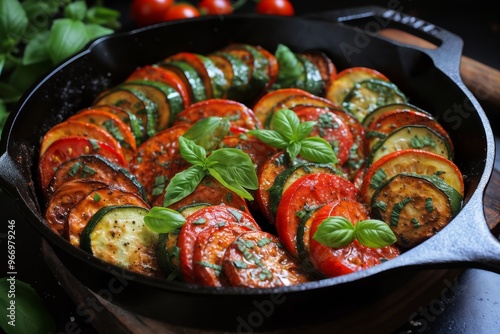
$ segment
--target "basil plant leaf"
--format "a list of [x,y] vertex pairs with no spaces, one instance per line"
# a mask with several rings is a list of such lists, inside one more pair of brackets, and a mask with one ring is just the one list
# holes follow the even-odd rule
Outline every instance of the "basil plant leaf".
[[306,138],[310,134],[314,127],[316,123],[315,121],[306,121],[308,122],[304,122],[300,123],[300,124],[297,131],[297,140],[301,140]]
[[[0,304],[4,311],[0,321],[0,326],[4,329],[6,333],[13,334],[34,333],[32,334],[51,333],[55,333],[56,328],[54,319],[48,311],[41,298],[35,290],[28,284],[20,280],[15,279],[15,283],[9,278],[5,277],[0,278]],[[11,284],[15,284],[15,321],[15,326],[9,324],[10,319],[8,311],[9,304],[12,299],[8,298],[8,293]]]
[[391,229],[388,224],[381,220],[369,219],[357,223],[355,229],[356,238],[360,244],[372,248],[379,248],[387,246],[395,243],[397,239],[394,233]]
[[86,15],[87,10],[87,6],[85,2],[86,1],[73,1],[68,4],[64,9],[64,17],[74,20],[79,21],[83,21]]
[[271,121],[270,128],[278,132],[288,141],[297,140],[297,132],[299,128],[300,122],[299,118],[295,112],[289,109],[281,109],[276,112]]
[[290,144],[286,149],[286,150],[289,155],[291,160],[294,161],[297,156],[301,150],[301,142],[292,141]]
[[232,182],[224,177],[219,173],[220,169],[208,168],[208,170],[209,174],[222,184],[223,186],[232,191],[238,195],[244,198],[249,200],[253,200],[253,196],[240,185],[238,183]]
[[179,149],[182,157],[188,162],[193,165],[203,165],[205,162],[207,153],[205,149],[201,146],[196,144],[193,140],[187,139],[182,135],[179,139]]
[[[227,183],[231,185],[235,183],[245,188],[255,190],[258,186],[258,178],[256,174],[255,167],[250,157],[241,150],[232,148],[225,148],[214,151],[207,159],[207,164],[211,165],[211,168],[217,171],[225,181]],[[212,164],[215,160],[218,163]]]
[[24,32],[29,23],[26,13],[21,4],[19,0],[2,0],[0,3],[0,32],[1,40],[7,39],[15,41],[19,41],[21,39]]
[[164,206],[167,207],[176,202],[184,198],[193,192],[206,174],[201,166],[197,165],[194,165],[185,170],[178,173],[172,178],[167,186],[164,199]]
[[289,143],[279,132],[272,130],[251,130],[246,133],[255,137],[261,141],[271,146],[279,149],[283,149],[287,147]]
[[318,227],[313,236],[313,239],[322,244],[329,247],[334,248],[339,248],[344,247],[350,244],[354,241],[355,237],[355,229],[353,224],[349,220],[344,217],[338,216],[334,216],[326,219],[318,225]]
[[152,207],[143,219],[147,227],[151,230],[158,233],[168,233],[173,231],[181,227],[185,224],[186,220],[184,216],[175,210],[163,207]]
[[48,42],[48,50],[51,58],[54,64],[58,64],[63,60],[74,54],[85,46],[90,40],[87,33],[87,30],[84,23],[80,21],[76,21],[66,18],[64,19],[58,19],[54,21],[50,31],[50,36]]
[[301,140],[301,146],[300,155],[306,159],[313,162],[322,163],[338,163],[338,161],[334,151],[330,144],[322,138],[318,137],[309,137]]
[[184,133],[184,137],[193,141],[207,150],[211,151],[217,148],[222,139],[228,134],[230,127],[230,121],[226,118],[212,116],[201,119],[194,124]]
[[24,52],[22,61],[23,65],[29,65],[50,60],[49,52],[47,46],[47,42],[50,35],[50,31],[43,31],[36,34],[27,44]]

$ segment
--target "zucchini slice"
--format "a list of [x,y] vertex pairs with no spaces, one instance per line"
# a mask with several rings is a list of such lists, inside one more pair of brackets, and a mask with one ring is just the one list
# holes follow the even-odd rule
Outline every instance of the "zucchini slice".
[[159,82],[147,80],[132,80],[122,83],[126,87],[133,87],[138,90],[144,92],[144,94],[156,104],[158,108],[158,113],[156,125],[156,132],[162,131],[173,123],[176,115],[183,110],[183,101],[181,96],[178,91],[171,86],[167,84]]
[[186,85],[189,89],[190,93],[191,101],[193,103],[205,100],[208,98],[207,91],[204,83],[201,77],[194,67],[186,62],[177,60],[173,60],[169,61],[164,61],[159,63],[158,66],[169,69],[176,73],[182,78]]
[[352,89],[345,97],[342,103],[342,107],[347,111],[354,115],[360,122],[373,110],[382,105],[397,103],[403,103],[407,102],[407,97],[399,89],[395,84],[383,80],[373,79],[370,79],[355,83]]
[[159,272],[156,258],[155,249],[158,242],[158,233],[154,232],[147,227],[144,222],[144,216],[148,213],[147,209],[140,207],[123,205],[125,206],[107,206],[102,208],[94,214],[81,234],[81,240],[80,247],[100,259],[108,263],[139,273],[149,276],[158,276]]
[[239,101],[245,99],[245,92],[249,82],[250,70],[247,64],[235,56],[226,52],[215,52],[208,56],[212,61],[223,73],[226,80],[226,86],[224,89],[225,93],[224,97],[228,99]]
[[303,65],[304,70],[302,84],[303,82],[303,87],[299,87],[310,93],[314,95],[320,96],[323,94],[325,87],[325,82],[324,82],[320,71],[318,67],[312,62],[307,58],[299,54],[296,54],[297,58]]
[[431,116],[431,113],[409,103],[393,103],[389,104],[383,105],[374,109],[369,113],[365,117],[362,122],[363,126],[368,128],[370,124],[383,114],[397,110],[407,110],[420,112]]
[[452,187],[435,175],[423,175],[411,173],[400,173],[391,178],[377,189],[372,198],[370,203],[372,214],[378,217],[389,225],[397,237],[397,244],[406,249],[414,247],[437,233],[451,221],[461,209],[463,197]]
[[368,164],[373,163],[384,156],[395,151],[406,149],[419,149],[438,154],[448,159],[453,160],[453,151],[451,146],[447,139],[442,136],[435,131],[426,126],[418,125],[410,125],[401,127],[392,132],[386,137],[375,145],[368,159]]

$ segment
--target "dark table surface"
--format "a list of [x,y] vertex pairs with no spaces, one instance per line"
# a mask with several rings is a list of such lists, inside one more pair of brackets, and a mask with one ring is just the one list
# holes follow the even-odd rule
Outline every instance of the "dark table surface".
[[[479,269],[467,269],[453,282],[443,282],[443,292],[428,300],[429,304],[415,305],[414,313],[408,314],[408,319],[396,333],[500,333],[500,275]],[[55,279],[42,258],[40,251],[40,238],[24,219],[12,200],[0,192],[1,214],[2,221],[0,235],[1,254],[6,254],[6,227],[8,221],[15,220],[17,278],[31,285],[41,297],[49,312],[55,319],[58,333],[79,333],[73,329],[80,329],[80,333],[96,333],[87,319],[78,315],[77,306],[68,296]],[[400,7],[404,13],[410,14],[435,24],[460,36],[464,41],[463,54],[499,70],[500,68],[500,16],[489,1],[456,1],[440,1],[438,6],[435,1],[400,1]],[[371,4],[387,7],[394,1],[352,1],[330,0],[326,1],[312,0],[292,0],[298,15],[302,14],[355,6]],[[105,1],[105,3],[123,11],[123,29],[133,28],[127,14],[128,1]],[[500,106],[485,106],[485,110],[491,119],[498,144],[500,133],[498,118]],[[248,1],[241,11],[252,11],[252,1]],[[500,171],[499,154],[497,154],[496,169]]]

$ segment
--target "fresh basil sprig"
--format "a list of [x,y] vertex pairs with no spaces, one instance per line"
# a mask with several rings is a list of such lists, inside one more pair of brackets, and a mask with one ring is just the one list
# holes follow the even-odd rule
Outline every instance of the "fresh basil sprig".
[[151,230],[158,233],[169,233],[181,227],[185,224],[186,220],[184,216],[175,210],[163,207],[154,207],[144,216],[144,221],[147,227]]
[[273,117],[271,121],[269,130],[250,130],[248,134],[253,135],[263,142],[279,149],[286,149],[292,161],[300,154],[303,158],[312,162],[323,163],[332,163],[336,164],[338,161],[331,145],[325,140],[319,137],[308,137],[316,123],[313,121],[301,122],[295,112],[289,109],[280,109]]
[[201,145],[197,145],[194,141],[180,136],[179,143],[180,152],[183,158],[193,166],[185,170],[176,174],[171,180],[167,186],[164,201],[164,206],[167,207],[192,193],[205,176],[210,175],[227,188],[246,199],[253,200],[253,196],[245,189],[257,189],[258,185],[258,180],[252,160],[248,155],[239,149],[229,148],[222,148],[212,151],[208,157],[205,149]]
[[338,216],[333,216],[324,220],[318,227],[312,238],[325,246],[335,248],[339,248],[347,246],[357,239],[360,244],[372,248],[381,248],[392,244],[396,242],[396,236],[387,223],[380,220],[370,219],[359,222],[355,225],[344,217]]
[[228,118],[211,116],[202,119],[198,121],[194,124],[184,133],[183,137],[189,139],[193,141],[198,145],[202,146],[206,151],[211,151],[217,147],[222,139],[224,137],[228,134],[230,127],[230,122]]

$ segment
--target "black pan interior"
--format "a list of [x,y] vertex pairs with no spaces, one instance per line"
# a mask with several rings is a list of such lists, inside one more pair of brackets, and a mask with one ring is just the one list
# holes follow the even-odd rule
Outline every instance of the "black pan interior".
[[[102,39],[81,54],[68,61],[42,81],[25,97],[13,122],[15,131],[10,131],[8,149],[22,173],[23,180],[16,185],[31,213],[30,220],[41,221],[43,203],[36,189],[36,170],[39,140],[48,129],[80,109],[90,106],[95,96],[105,89],[121,83],[136,67],[154,63],[175,52],[184,51],[209,53],[232,42],[259,44],[273,53],[279,42],[296,51],[319,49],[331,57],[339,70],[353,66],[364,66],[374,68],[385,74],[410,97],[410,102],[435,114],[449,132],[456,148],[456,163],[464,174],[466,182],[466,204],[484,172],[487,142],[483,124],[474,107],[460,87],[445,74],[435,67],[430,57],[420,51],[392,44],[382,39],[372,38],[368,44],[357,48],[346,57],[346,45],[356,46],[357,31],[341,25],[296,18],[292,19],[284,18],[234,15],[223,19],[204,18],[186,23],[168,24]],[[224,292],[200,289],[173,284],[163,284],[136,276],[127,287],[128,293],[119,294],[114,301],[136,311],[181,324],[190,323],[188,312],[209,308],[210,303],[220,304],[235,320],[245,307],[251,312],[254,300],[269,299],[269,290],[261,297],[262,291]],[[47,228],[35,222],[35,226],[54,245],[64,261],[84,282],[97,291],[113,277],[113,272],[103,275],[102,270],[108,267],[88,257],[62,240]],[[270,326],[278,326],[300,310],[304,311],[307,299],[321,298],[330,281],[308,285],[306,294],[299,289],[277,290],[277,294],[294,290],[285,298],[296,301],[273,315],[276,319]],[[386,274],[382,273],[369,283],[382,294]],[[358,288],[364,284],[362,273],[355,273],[350,281]],[[208,316],[198,324],[202,327],[215,327],[213,317]],[[233,294],[237,295],[242,306],[234,311]],[[176,306],[164,306],[160,301],[170,299]],[[202,292],[196,297],[186,296],[185,291]],[[89,262],[94,266],[82,265]],[[297,318],[298,323],[305,319]]]

